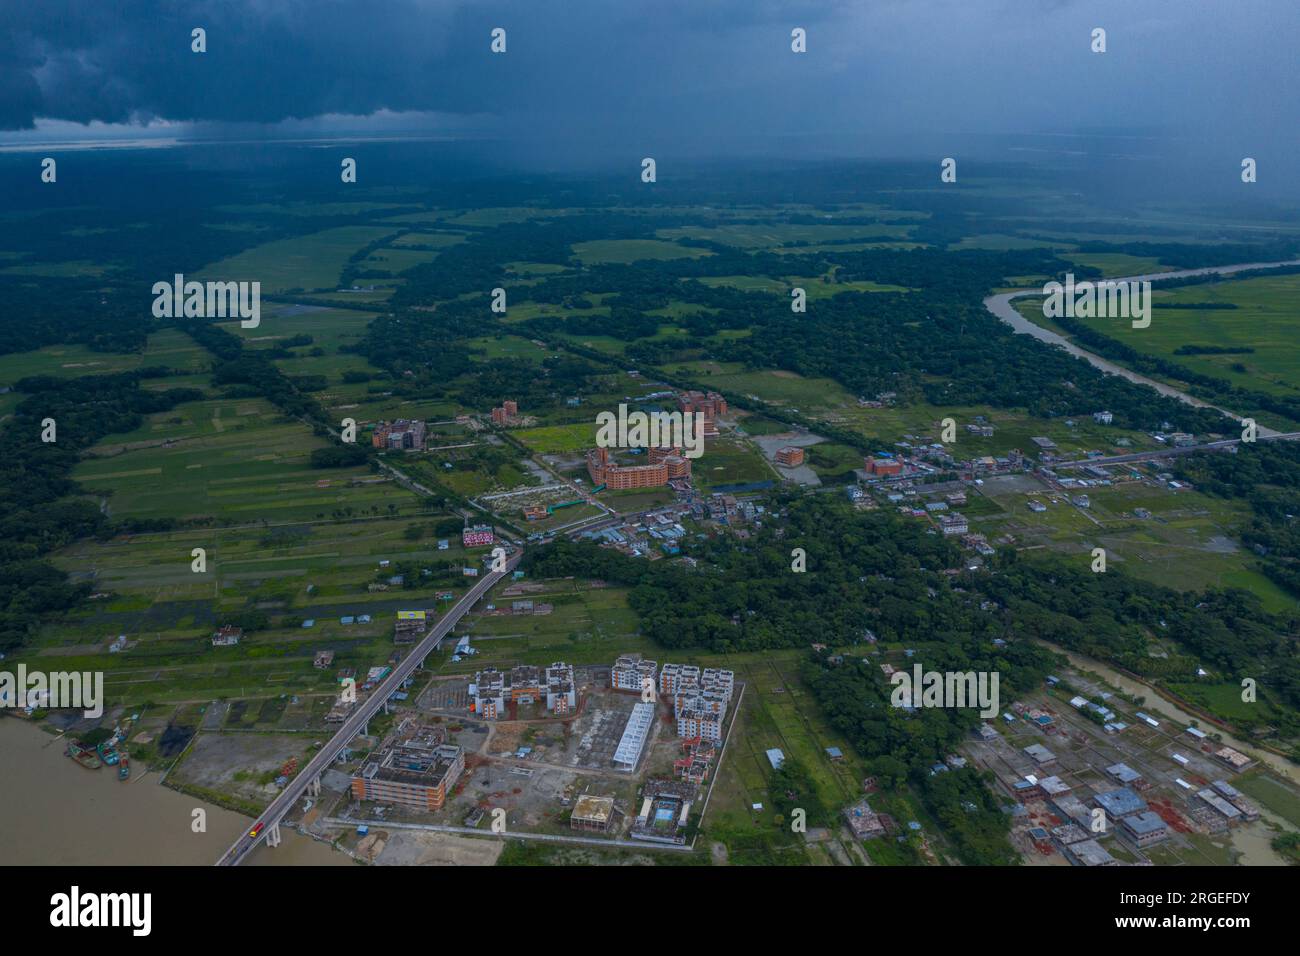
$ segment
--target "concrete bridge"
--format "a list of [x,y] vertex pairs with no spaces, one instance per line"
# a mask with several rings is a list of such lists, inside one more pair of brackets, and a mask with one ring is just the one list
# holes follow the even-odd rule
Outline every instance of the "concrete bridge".
[[359,735],[365,732],[369,719],[382,709],[386,710],[389,698],[401,689],[402,684],[452,630],[459,621],[492,587],[515,569],[523,555],[521,548],[507,558],[504,571],[487,573],[433,626],[384,680],[364,701],[360,701],[335,734],[268,806],[249,829],[243,833],[215,865],[237,866],[264,838],[270,848],[281,843],[280,822],[302,796],[319,794],[321,777],[333,764],[339,755]]

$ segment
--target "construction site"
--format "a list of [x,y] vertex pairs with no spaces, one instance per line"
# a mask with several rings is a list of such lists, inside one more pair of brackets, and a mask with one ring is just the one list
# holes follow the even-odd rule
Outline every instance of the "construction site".
[[[382,740],[360,741],[371,748],[330,773],[310,815],[311,832],[339,843],[364,861],[382,864],[416,856],[438,855],[440,842],[529,835],[550,841],[637,846],[650,850],[688,849],[707,803],[710,785],[720,763],[735,706],[743,689],[729,673],[671,664],[663,668],[672,692],[662,692],[658,664],[625,655],[612,665],[487,667],[470,677],[435,678],[394,713],[392,729]],[[714,739],[700,738],[692,721],[709,716]]]

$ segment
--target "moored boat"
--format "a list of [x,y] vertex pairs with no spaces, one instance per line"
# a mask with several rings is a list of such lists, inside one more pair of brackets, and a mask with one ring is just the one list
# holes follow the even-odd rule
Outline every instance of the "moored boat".
[[116,749],[106,743],[101,743],[96,747],[96,751],[103,763],[109,766],[115,766],[119,762],[120,756]]
[[118,767],[118,779],[121,781],[127,781],[130,776],[130,771],[129,758],[126,753],[122,753]]
[[75,740],[69,743],[65,753],[80,765],[88,769],[98,769],[102,764],[94,749],[83,746]]

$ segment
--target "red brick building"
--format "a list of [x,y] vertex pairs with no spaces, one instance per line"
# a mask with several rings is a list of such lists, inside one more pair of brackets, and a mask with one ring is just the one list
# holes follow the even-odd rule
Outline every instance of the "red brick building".
[[794,467],[802,465],[805,459],[805,453],[803,448],[792,446],[787,446],[779,449],[776,453],[776,460],[778,464],[787,467]]
[[652,448],[648,450],[649,465],[621,466],[609,460],[608,449],[598,448],[588,452],[587,461],[589,476],[595,485],[603,484],[614,490],[664,486],[671,480],[691,477],[691,461],[682,456],[679,449]]

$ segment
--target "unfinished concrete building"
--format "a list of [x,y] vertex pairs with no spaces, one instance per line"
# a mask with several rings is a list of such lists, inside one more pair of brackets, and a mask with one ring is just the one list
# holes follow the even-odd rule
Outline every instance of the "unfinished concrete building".
[[464,769],[464,756],[461,747],[445,743],[446,733],[442,727],[417,725],[408,718],[380,748],[369,756],[351,778],[351,793],[355,800],[399,805],[423,811],[435,811],[442,807]]
[[557,715],[570,713],[577,709],[576,685],[573,666],[562,662],[554,662],[545,670],[546,706],[548,711]]
[[610,829],[614,816],[614,798],[609,796],[582,795],[577,800],[570,819],[570,827],[575,830],[606,832]]
[[626,654],[617,658],[611,670],[611,688],[620,691],[633,692],[640,694],[645,686],[644,681],[648,679],[653,689],[657,668],[657,662],[643,659],[640,654]]

